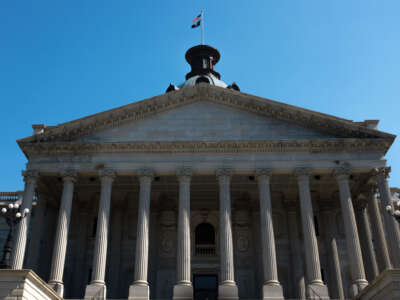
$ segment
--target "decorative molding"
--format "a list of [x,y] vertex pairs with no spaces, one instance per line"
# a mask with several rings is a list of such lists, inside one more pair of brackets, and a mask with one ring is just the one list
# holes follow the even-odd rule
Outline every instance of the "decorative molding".
[[[74,140],[103,130],[118,127],[127,122],[141,120],[162,112],[198,101],[207,101],[232,107],[260,115],[299,125],[308,128],[316,128],[337,138],[343,138],[352,140],[353,148],[359,148],[362,152],[366,146],[378,151],[386,152],[396,136],[367,128],[351,121],[307,110],[251,95],[231,91],[227,89],[209,86],[195,86],[172,93],[168,93],[138,102],[133,103],[111,110],[55,126],[47,126],[42,133],[19,140],[18,143],[27,156],[31,155],[35,150],[39,152],[46,149],[40,149],[44,144],[57,145],[53,151],[62,150]],[[95,143],[81,143],[77,150],[81,152],[98,152],[99,145]],[[332,148],[331,143],[338,143],[334,140],[324,140],[322,144],[317,141],[316,152],[325,152],[326,148]],[[144,143],[125,143],[121,146],[127,150],[140,149]],[[287,146],[284,140],[269,146],[278,148]],[[107,143],[108,151],[112,150],[118,143]],[[307,141],[307,148],[311,150],[313,141]],[[144,146],[146,152],[156,144],[149,147]],[[168,150],[172,147],[167,145]],[[293,145],[289,147],[300,147]],[[236,144],[232,140],[231,144]]]
[[63,142],[59,143],[27,143],[20,145],[25,154],[29,157],[42,156],[87,154],[100,153],[241,153],[245,152],[268,153],[291,153],[295,152],[310,153],[319,153],[346,152],[350,153],[371,152],[383,152],[391,145],[381,139],[351,140],[339,139],[321,139],[317,140],[271,140],[245,141],[209,141],[205,142],[201,141],[194,141],[148,142],[144,141],[140,142],[75,142],[67,143]]

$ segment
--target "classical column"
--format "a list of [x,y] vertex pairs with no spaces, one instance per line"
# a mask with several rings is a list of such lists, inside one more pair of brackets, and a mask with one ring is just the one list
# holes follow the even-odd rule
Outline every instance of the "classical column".
[[179,205],[178,228],[177,260],[177,281],[173,291],[173,299],[179,299],[186,300],[193,299],[193,289],[191,281],[191,261],[190,244],[191,240],[190,235],[190,184],[192,172],[190,168],[182,168],[177,171],[177,174],[179,182]]
[[62,297],[64,293],[63,277],[67,245],[71,211],[73,196],[74,184],[76,177],[75,171],[71,170],[66,170],[61,173],[63,181],[63,189],[60,208],[59,207],[58,223],[54,243],[52,261],[50,273],[49,285]]
[[27,249],[28,253],[25,263],[25,268],[34,270],[37,274],[41,274],[40,273],[39,259],[42,254],[41,251],[41,243],[42,237],[45,231],[44,227],[46,219],[45,215],[47,202],[47,195],[39,194],[36,207],[34,207],[35,213],[31,220],[31,231],[30,235],[31,235]]
[[369,281],[371,281],[378,276],[379,272],[378,267],[375,256],[375,253],[372,242],[372,235],[368,216],[367,209],[367,200],[360,196],[355,203],[356,219],[359,232],[361,249],[362,249],[362,255],[364,259],[364,264],[366,276]]
[[330,296],[335,299],[345,299],[343,284],[341,273],[341,269],[339,256],[336,239],[337,235],[335,215],[335,206],[327,204],[322,206],[321,205],[323,218],[325,222],[326,232],[326,241],[328,253],[328,257],[331,267],[332,274],[333,276],[331,284],[333,287],[333,291],[330,291]]
[[349,258],[352,280],[351,293],[351,297],[355,297],[360,291],[368,285],[366,278],[358,233],[354,211],[351,196],[348,179],[350,174],[350,169],[346,167],[335,169],[335,175],[338,182],[341,206],[342,215],[344,223],[346,240],[347,252]]
[[272,211],[270,187],[270,178],[272,171],[268,169],[257,169],[256,174],[258,182],[260,209],[260,226],[261,238],[264,281],[263,290],[263,299],[284,299],[283,295],[283,291],[278,279],[277,268],[276,254],[274,234],[272,218]]
[[368,196],[368,211],[371,219],[373,236],[374,236],[376,256],[380,272],[384,271],[386,269],[391,269],[392,267],[385,235],[384,229],[381,217],[381,213],[376,195],[376,186],[370,186],[370,192]]
[[220,213],[220,234],[219,232],[220,240],[220,281],[218,289],[218,299],[238,299],[238,289],[234,277],[233,243],[232,238],[231,210],[230,195],[230,180],[233,170],[226,168],[216,170],[216,172],[219,182],[219,199],[220,205],[219,209]]
[[103,169],[99,171],[101,183],[101,190],[97,221],[96,236],[95,240],[93,261],[92,276],[90,284],[86,287],[85,300],[90,300],[94,297],[97,299],[106,299],[106,293],[105,276],[107,253],[109,222],[110,204],[111,200],[112,184],[115,177],[114,171],[110,169]]
[[299,168],[295,170],[295,175],[297,176],[299,193],[304,242],[304,249],[306,261],[307,289],[307,298],[314,299],[329,299],[328,289],[324,284],[322,280],[320,263],[318,246],[314,224],[314,219],[309,183],[309,175],[311,174],[311,170],[307,168]]
[[294,298],[304,300],[306,299],[306,293],[304,273],[304,267],[303,260],[298,258],[304,256],[301,249],[300,236],[297,213],[297,202],[293,201],[285,201],[286,205],[288,217],[288,223],[290,243],[291,254],[292,270],[292,277],[295,284],[295,293]]
[[150,208],[150,201],[151,183],[154,175],[152,170],[148,169],[142,169],[137,172],[139,177],[140,187],[137,233],[134,277],[134,281],[129,290],[129,300],[146,300],[150,299],[150,293],[147,279],[148,275],[148,266],[149,244],[149,230]]
[[397,222],[386,210],[386,206],[392,206],[391,196],[389,184],[387,179],[391,170],[390,167],[384,167],[380,168],[377,168],[373,171],[378,185],[380,196],[382,212],[389,245],[389,251],[392,264],[394,268],[400,268],[400,233],[399,226]]
[[[11,269],[22,269],[23,267],[28,232],[29,228],[30,214],[27,214],[19,223],[17,227],[16,233],[14,239],[14,248],[11,259]],[[22,203],[21,210],[22,211],[27,208],[31,211],[32,207],[32,203],[35,191],[38,174],[39,176],[38,171],[28,170],[22,172],[23,177],[24,175],[25,186]]]

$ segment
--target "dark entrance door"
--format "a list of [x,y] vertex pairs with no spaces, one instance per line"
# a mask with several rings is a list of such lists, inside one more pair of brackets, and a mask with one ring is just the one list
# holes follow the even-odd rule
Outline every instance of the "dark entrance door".
[[205,275],[201,274],[203,275],[194,275],[194,299],[197,300],[216,300],[217,298],[218,290],[218,286],[217,275]]

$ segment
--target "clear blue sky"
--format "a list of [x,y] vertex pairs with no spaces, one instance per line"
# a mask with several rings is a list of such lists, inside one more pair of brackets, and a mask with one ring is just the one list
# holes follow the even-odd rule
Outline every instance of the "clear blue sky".
[[[23,1],[1,0],[0,5],[0,94],[1,104],[0,191],[23,189],[23,182],[19,172],[25,167],[26,160],[15,141],[32,133],[31,124],[40,123],[54,125],[163,93],[170,82],[177,84],[183,81],[189,68],[184,59],[185,50],[200,42],[200,29],[190,29],[191,20],[205,7],[206,43],[218,48],[222,54],[217,69],[228,84],[236,80],[242,91],[352,120],[380,119],[380,130],[399,135],[400,49],[400,1],[337,0],[325,1],[288,0],[232,1],[120,1],[84,0],[52,1],[30,0]],[[399,140],[396,140],[387,156],[392,169],[390,182],[392,186],[400,186]]]

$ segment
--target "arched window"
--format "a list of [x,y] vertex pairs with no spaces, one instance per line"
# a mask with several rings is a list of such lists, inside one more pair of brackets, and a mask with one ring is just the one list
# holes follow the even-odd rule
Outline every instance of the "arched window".
[[215,232],[214,228],[211,224],[207,223],[201,223],[196,227],[195,232],[195,244],[196,252],[195,250],[196,255],[201,256],[211,256],[215,255]]
[[210,84],[210,80],[206,77],[200,76],[202,77],[197,78],[195,83],[197,84],[201,83],[205,83]]

